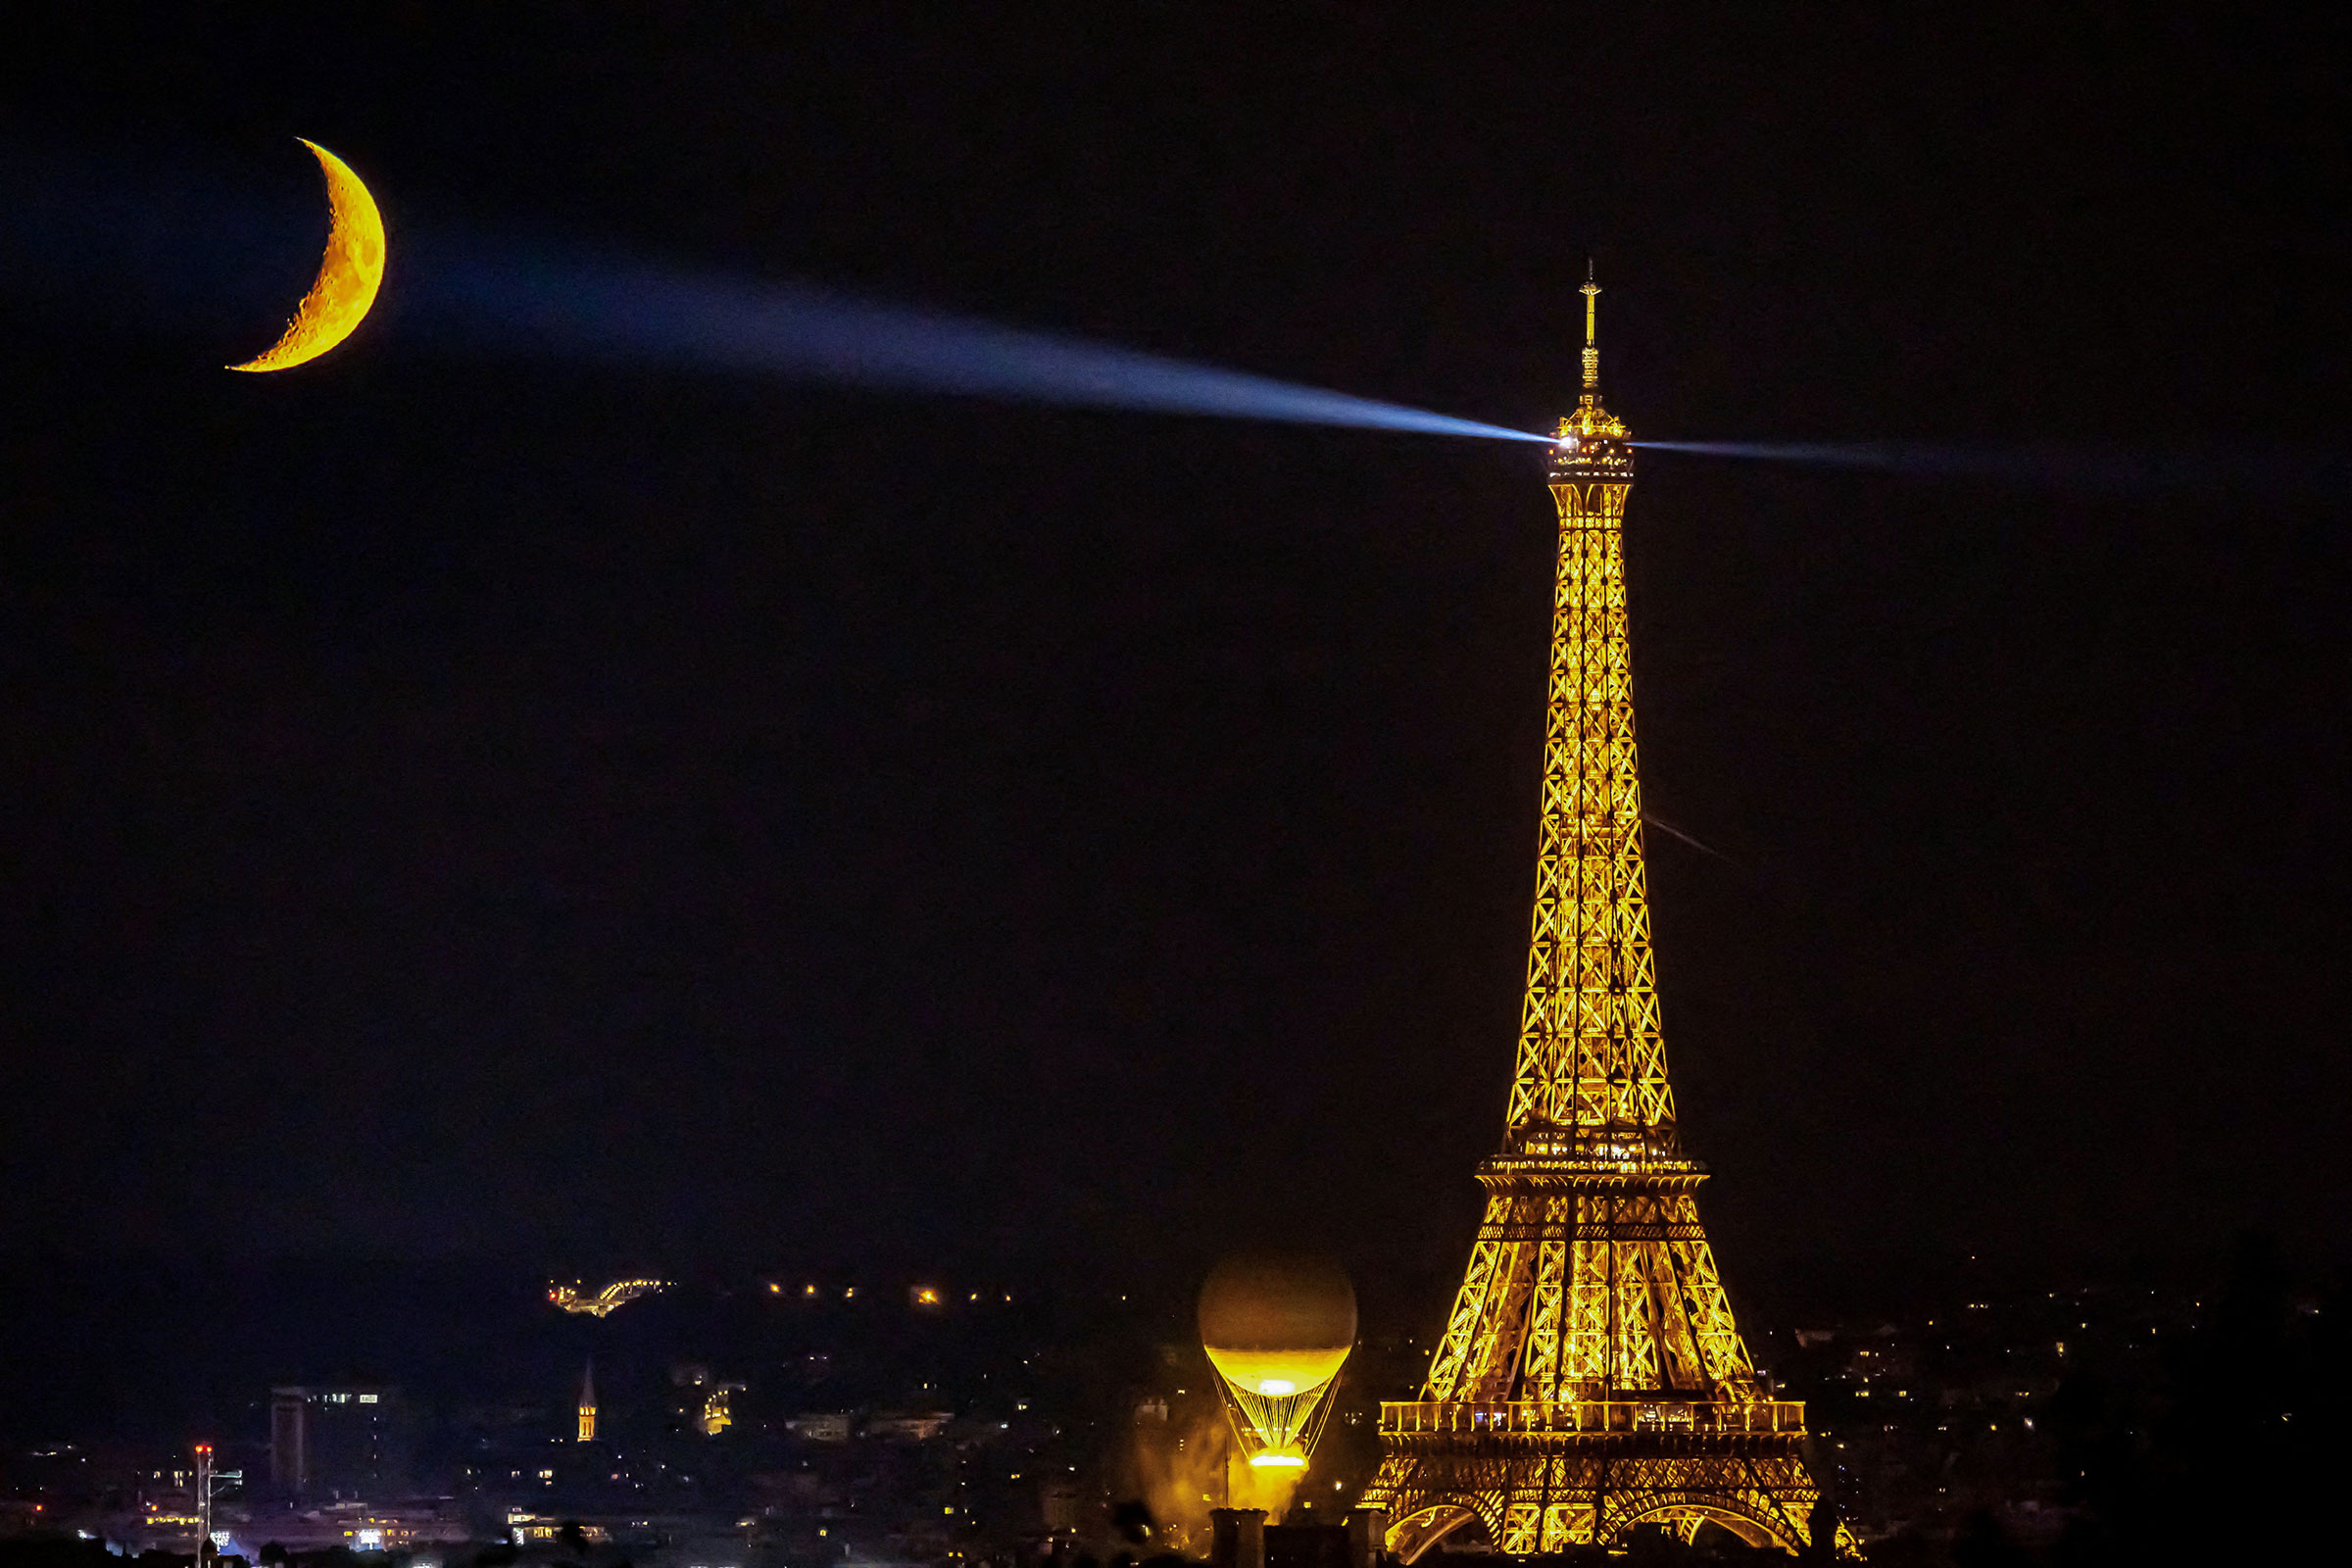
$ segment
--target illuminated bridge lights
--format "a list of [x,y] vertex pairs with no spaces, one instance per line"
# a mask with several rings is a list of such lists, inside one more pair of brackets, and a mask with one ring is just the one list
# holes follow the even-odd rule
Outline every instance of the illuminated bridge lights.
[[612,1282],[592,1296],[586,1294],[579,1283],[550,1287],[549,1299],[565,1313],[590,1315],[602,1319],[628,1302],[666,1288],[669,1282],[654,1279],[636,1279]]

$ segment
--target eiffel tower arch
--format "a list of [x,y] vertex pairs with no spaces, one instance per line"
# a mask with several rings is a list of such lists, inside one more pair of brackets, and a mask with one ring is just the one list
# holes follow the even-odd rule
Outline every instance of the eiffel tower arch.
[[1818,1493],[1802,1462],[1804,1407],[1766,1394],[1737,1327],[1695,1202],[1706,1169],[1683,1152],[1664,1055],[1646,892],[1622,555],[1623,515],[1635,469],[1627,427],[1600,405],[1593,327],[1596,285],[1588,279],[1583,399],[1560,425],[1549,477],[1560,524],[1535,908],[1521,1033],[1501,1148],[1478,1169],[1487,1198],[1466,1272],[1419,1399],[1382,1405],[1383,1465],[1361,1501],[1391,1518],[1389,1548],[1408,1562],[1473,1522],[1504,1555],[1619,1542],[1638,1524],[1659,1524],[1689,1539],[1710,1521],[1754,1544],[1794,1551],[1808,1544]]

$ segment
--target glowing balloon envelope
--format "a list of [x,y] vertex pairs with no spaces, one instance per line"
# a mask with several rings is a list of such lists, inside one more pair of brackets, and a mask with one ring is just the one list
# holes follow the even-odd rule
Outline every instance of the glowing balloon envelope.
[[1358,1325],[1354,1293],[1346,1273],[1331,1259],[1308,1256],[1241,1253],[1218,1264],[1202,1287],[1198,1315],[1204,1349],[1220,1377],[1233,1425],[1253,1467],[1303,1468],[1330,1408],[1328,1396],[1352,1347]]

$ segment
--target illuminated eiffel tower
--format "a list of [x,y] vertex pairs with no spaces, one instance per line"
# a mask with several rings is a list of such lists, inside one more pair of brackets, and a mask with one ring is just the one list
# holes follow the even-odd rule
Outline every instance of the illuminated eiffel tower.
[[1706,1170],[1683,1153],[1663,1054],[1646,896],[1622,559],[1622,519],[1634,474],[1626,425],[1601,408],[1592,323],[1597,286],[1588,279],[1583,399],[1560,426],[1549,474],[1560,524],[1536,899],[1522,1029],[1502,1146],[1477,1172],[1488,1196],[1467,1271],[1419,1400],[1382,1405],[1383,1465],[1362,1505],[1388,1510],[1391,1547],[1408,1562],[1473,1520],[1500,1552],[1517,1556],[1620,1541],[1635,1524],[1662,1524],[1690,1540],[1710,1519],[1755,1545],[1798,1549],[1808,1543],[1818,1494],[1802,1464],[1803,1405],[1766,1396],[1736,1326],[1694,1201]]

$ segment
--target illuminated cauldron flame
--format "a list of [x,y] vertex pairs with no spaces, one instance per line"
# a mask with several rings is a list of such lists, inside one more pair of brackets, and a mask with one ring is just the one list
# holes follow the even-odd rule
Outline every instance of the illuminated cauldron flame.
[[1303,1469],[1330,1409],[1330,1394],[1354,1342],[1357,1320],[1354,1293],[1346,1273],[1330,1258],[1275,1254],[1236,1254],[1219,1263],[1202,1286],[1198,1314],[1203,1348],[1220,1376],[1232,1424],[1251,1466],[1266,1469]]

